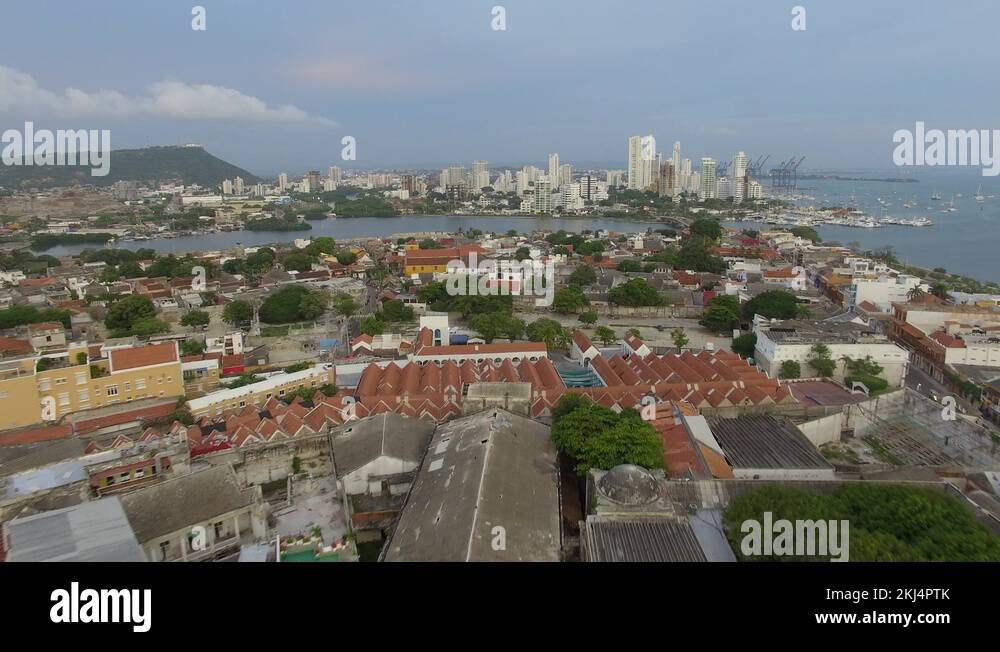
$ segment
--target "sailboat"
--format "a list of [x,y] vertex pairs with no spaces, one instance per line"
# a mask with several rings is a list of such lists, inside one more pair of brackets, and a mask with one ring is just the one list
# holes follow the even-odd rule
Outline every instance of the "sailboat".
[[935,190],[931,196],[931,200],[939,201],[942,198],[940,194]]
[[976,193],[975,198],[977,202],[981,203],[985,201],[985,197],[982,193],[982,188],[981,183],[978,188]]
[[948,213],[957,211],[957,210],[954,206],[954,201],[955,197],[953,194],[953,197],[948,206],[942,210],[942,212],[946,212]]

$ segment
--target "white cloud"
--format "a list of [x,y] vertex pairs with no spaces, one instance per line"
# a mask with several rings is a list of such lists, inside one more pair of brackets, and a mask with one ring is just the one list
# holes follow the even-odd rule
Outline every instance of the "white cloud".
[[65,118],[110,118],[146,116],[185,120],[296,123],[308,123],[332,126],[334,122],[326,118],[310,115],[303,110],[292,105],[270,106],[261,99],[244,94],[234,89],[208,84],[191,84],[175,81],[162,81],[149,85],[147,95],[129,96],[117,91],[107,90],[88,92],[72,87],[68,88],[61,94],[40,87],[32,76],[4,66],[0,66],[0,113],[18,112]]

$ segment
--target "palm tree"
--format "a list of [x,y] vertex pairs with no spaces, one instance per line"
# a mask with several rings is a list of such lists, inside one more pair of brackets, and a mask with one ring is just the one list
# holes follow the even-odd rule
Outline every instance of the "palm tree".
[[907,292],[907,299],[911,301],[921,298],[925,293],[923,289],[919,286],[915,286]]

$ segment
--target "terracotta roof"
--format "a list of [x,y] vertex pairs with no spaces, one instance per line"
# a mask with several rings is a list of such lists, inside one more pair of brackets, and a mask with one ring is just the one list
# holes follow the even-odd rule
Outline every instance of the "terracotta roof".
[[110,351],[111,368],[114,372],[179,361],[177,346],[173,341],[124,349]]
[[61,323],[53,322],[42,322],[29,325],[28,329],[29,333],[33,333],[51,330],[65,331],[65,327]]

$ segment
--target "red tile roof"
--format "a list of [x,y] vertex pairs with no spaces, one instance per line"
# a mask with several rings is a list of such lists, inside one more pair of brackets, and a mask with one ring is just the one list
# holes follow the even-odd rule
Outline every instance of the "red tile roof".
[[173,341],[123,349],[114,350],[110,352],[111,368],[113,372],[179,361],[177,346]]

